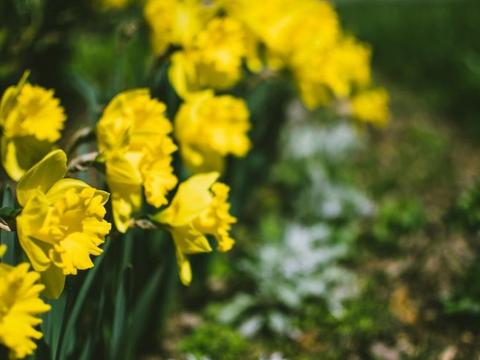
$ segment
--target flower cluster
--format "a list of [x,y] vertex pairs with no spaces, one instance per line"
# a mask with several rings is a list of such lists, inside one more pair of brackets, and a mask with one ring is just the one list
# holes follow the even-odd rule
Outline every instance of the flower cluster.
[[[259,2],[240,0],[206,2],[195,0],[149,0],[145,8],[145,16],[152,30],[152,44],[158,54],[164,53],[170,44],[181,48],[172,55],[169,73],[171,82],[180,96],[186,99],[193,93],[206,89],[225,90],[237,84],[241,80],[245,67],[253,72],[263,71],[267,73],[288,70],[293,76],[303,102],[310,109],[329,105],[338,101],[344,102],[362,94],[385,93],[383,89],[376,89],[372,83],[370,64],[371,52],[369,47],[343,31],[336,13],[330,2],[323,0],[267,0]],[[388,121],[388,96],[378,96],[370,105],[371,111],[356,111],[359,107],[352,103],[350,115],[361,121],[382,125]]]
[[[102,245],[111,229],[111,224],[105,220],[107,202],[111,194],[95,188],[80,180],[65,177],[68,169],[66,153],[62,150],[52,150],[53,142],[58,139],[65,117],[51,91],[27,84],[24,78],[18,86],[7,89],[1,101],[2,144],[11,149],[3,166],[15,181],[19,177],[16,187],[16,196],[21,211],[16,217],[16,228],[19,242],[34,271],[29,272],[29,263],[16,266],[0,265],[0,342],[9,348],[13,357],[22,358],[32,353],[35,348],[33,340],[41,338],[41,333],[33,328],[41,322],[36,315],[49,310],[39,297],[40,293],[52,299],[58,299],[64,290],[66,277],[94,267],[91,257],[102,254]],[[172,154],[178,149],[171,137],[173,125],[166,117],[166,105],[151,97],[147,89],[135,89],[118,94],[106,107],[97,125],[98,161],[104,163],[106,182],[111,193],[113,218],[117,231],[125,233],[142,207],[143,196],[152,207],[160,208],[152,218],[158,226],[171,232],[175,245],[181,281],[187,286],[193,277],[186,254],[213,251],[206,237],[211,236],[217,240],[219,251],[229,251],[235,242],[230,236],[231,225],[237,220],[229,213],[228,195],[230,187],[217,181],[219,173],[198,174],[181,183],[173,200],[168,206],[168,193],[179,183],[172,167]],[[176,133],[179,140],[203,161],[192,160],[192,169],[207,167],[209,153],[218,158],[231,154],[244,155],[248,150],[250,145],[246,132],[249,128],[247,108],[241,100],[226,96],[215,96],[208,91],[191,98],[191,103],[185,103],[181,113],[176,120]],[[217,130],[204,133],[204,142],[194,141],[191,135],[178,132],[179,126],[194,129],[205,128],[198,123],[208,116],[216,116]],[[27,165],[42,153],[36,152],[25,160],[19,146],[34,146],[41,141],[47,154],[31,166]],[[27,168],[16,166],[19,162]],[[45,119],[47,126],[40,126]],[[0,252],[6,251],[1,245]],[[12,157],[16,161],[12,167]]]
[[[247,74],[262,80],[265,76],[291,74],[306,108],[340,104],[347,114],[367,123],[383,127],[388,121],[388,95],[385,90],[374,88],[370,68],[370,48],[342,31],[337,15],[331,4],[323,0],[266,0],[259,2],[243,0],[146,0],[143,14],[151,29],[151,42],[154,53],[167,61],[169,82],[182,102],[170,120],[167,116],[167,105],[154,97],[147,88],[131,89],[118,93],[104,108],[94,129],[97,147],[92,161],[102,174],[95,183],[106,182],[106,192],[76,178],[66,177],[74,172],[65,152],[55,148],[66,119],[65,112],[53,92],[28,82],[26,73],[17,85],[7,88],[0,101],[0,132],[1,162],[6,173],[16,184],[17,209],[12,212],[12,229],[16,230],[19,243],[30,264],[0,265],[0,343],[9,348],[12,357],[21,358],[31,354],[35,348],[34,340],[43,335],[35,328],[40,322],[38,315],[49,310],[39,294],[56,300],[62,295],[67,277],[94,267],[93,257],[99,256],[112,226],[107,219],[111,219],[118,233],[123,234],[142,220],[150,221],[149,226],[170,232],[174,243],[180,281],[187,286],[193,279],[188,255],[209,252],[215,248],[221,252],[229,251],[235,242],[231,235],[232,225],[238,220],[230,214],[229,186],[219,180],[225,171],[227,156],[245,157],[253,146],[248,134],[251,128],[250,113],[246,101],[226,92],[238,86]],[[119,9],[136,3],[128,0],[102,0],[99,4],[102,9]],[[112,214],[107,213],[110,199]],[[0,255],[6,248],[0,244]]]
[[141,209],[143,185],[147,201],[152,205],[158,207],[167,203],[166,193],[177,185],[177,177],[173,174],[172,161],[172,153],[177,149],[169,135],[172,130],[172,126],[165,116],[166,107],[163,103],[151,98],[148,90],[140,89],[124,92],[116,96],[106,108],[97,126],[98,147],[105,161],[107,182],[112,195],[113,214],[116,227],[122,233],[126,231],[133,214]]
[[250,127],[248,109],[243,99],[227,96],[216,96],[214,91],[228,90],[242,79],[244,61],[253,69],[259,70],[261,64],[257,58],[255,38],[242,21],[230,16],[217,16],[224,8],[220,2],[206,2],[195,0],[148,0],[144,12],[152,31],[152,45],[155,52],[160,55],[166,52],[170,45],[178,48],[171,56],[171,65],[168,72],[170,81],[178,94],[186,101],[175,120],[175,134],[179,142],[181,156],[189,168],[195,173],[203,171],[222,171],[225,156],[229,154],[239,157],[246,156],[250,146],[246,133]]
[[[113,218],[118,231],[126,232],[142,206],[142,188],[148,205],[158,208],[168,204],[168,194],[178,183],[172,167],[172,155],[177,148],[170,136],[172,125],[165,115],[166,105],[152,98],[146,89],[138,89],[124,92],[118,95],[109,103],[97,125],[97,140],[101,159],[105,162],[107,184],[112,195]],[[234,242],[229,236],[230,226],[236,219],[229,214],[228,196],[229,186],[216,182],[219,173],[204,173],[193,176],[179,185],[176,195],[167,208],[159,211],[152,219],[171,232],[175,243],[181,281],[187,286],[191,281],[191,270],[185,254],[213,251],[205,235],[212,235],[218,240],[218,251],[229,251]],[[175,135],[181,145],[181,151],[187,166],[196,172],[223,168],[223,156],[230,154],[245,155],[250,145],[246,132],[249,127],[247,108],[241,100],[228,96],[216,96],[207,91],[191,97],[182,106],[175,120]],[[205,119],[210,119],[212,127],[205,126]]]

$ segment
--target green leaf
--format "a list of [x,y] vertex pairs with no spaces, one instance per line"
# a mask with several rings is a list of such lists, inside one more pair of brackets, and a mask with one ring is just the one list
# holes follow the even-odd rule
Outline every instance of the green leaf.
[[[17,209],[13,207],[2,207],[0,209],[0,217],[5,218],[13,218],[20,213],[20,209]],[[3,204],[1,205],[3,206]]]
[[58,343],[60,336],[60,334],[64,320],[64,317],[67,303],[65,293],[60,298],[56,300],[45,300],[51,306],[51,310],[42,316],[42,320],[41,328],[44,335],[44,340],[46,344],[51,348],[52,358],[55,358],[58,347]]
[[161,265],[153,274],[144,288],[130,316],[128,329],[124,333],[124,342],[126,345],[126,350],[124,353],[124,359],[134,359],[138,342],[144,329],[149,317],[152,313],[151,309],[155,298],[160,288],[160,281],[162,278],[163,268]]
[[64,330],[61,334],[60,340],[58,346],[60,350],[55,353],[59,355],[54,357],[54,359],[66,359],[70,344],[74,343],[75,331],[75,327],[87,296],[92,286],[111,243],[111,239],[108,239],[105,244],[103,254],[95,259],[95,266],[88,272],[76,298],[71,312],[68,317]]
[[131,264],[132,249],[136,231],[130,231],[122,238],[122,258],[120,272],[117,283],[117,289],[115,299],[114,313],[112,335],[110,353],[113,359],[116,359],[121,352],[123,336],[126,330],[125,330],[127,315],[127,300],[128,296],[127,291],[127,285],[128,277]]
[[[0,231],[0,243],[7,246],[7,250],[3,257],[2,261],[7,263],[11,265],[15,265],[16,263],[15,250],[16,252],[16,235],[14,232]],[[4,187],[1,202],[1,207],[0,211],[4,209],[14,209],[15,203],[15,199],[11,189],[8,185]],[[2,217],[1,213],[0,217]]]

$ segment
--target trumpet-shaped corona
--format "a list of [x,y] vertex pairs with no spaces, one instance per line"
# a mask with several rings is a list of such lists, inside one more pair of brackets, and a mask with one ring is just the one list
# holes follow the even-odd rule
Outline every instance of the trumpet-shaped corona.
[[222,171],[225,156],[230,154],[240,157],[245,156],[249,150],[251,145],[247,133],[250,127],[248,108],[243,100],[229,96],[215,96],[210,90],[191,96],[180,108],[175,119],[175,135],[178,140],[182,157],[189,168],[195,172]]
[[38,273],[30,271],[28,263],[23,263],[14,267],[4,264],[0,264],[0,343],[10,349],[10,358],[23,358],[32,354],[36,347],[34,340],[39,340],[43,334],[34,328],[42,322],[39,315],[50,310],[50,306],[44,303],[39,296],[44,287],[43,285],[38,283],[40,277]]
[[17,85],[9,87],[2,96],[0,107],[0,124],[3,134],[1,138],[1,153],[2,163],[7,173],[12,179],[17,180],[34,164],[50,151],[54,142],[58,141],[66,117],[58,99],[54,97],[53,91],[27,83],[27,73]]
[[230,206],[228,202],[229,187],[222,183],[216,182],[219,174],[215,172],[195,175],[181,183],[169,207],[154,216],[154,220],[166,226],[171,232],[175,245],[180,278],[183,284],[189,285],[192,278],[191,266],[186,255],[213,251],[206,236],[210,235],[214,237],[218,245],[218,250],[224,252],[230,250],[234,244],[234,240],[230,236],[231,225],[236,222],[236,218],[230,215]]
[[22,210],[16,220],[19,240],[34,269],[39,272],[46,287],[45,294],[53,298],[58,298],[63,289],[66,275],[76,275],[78,270],[84,270],[94,267],[89,256],[102,254],[100,246],[109,232],[111,226],[104,218],[106,211],[104,206],[109,197],[108,193],[98,190],[79,180],[64,178],[67,170],[65,153],[59,149],[51,152],[24,174],[17,186],[17,198]]
[[173,173],[172,163],[172,153],[177,149],[169,135],[172,130],[172,125],[165,116],[166,105],[150,97],[148,90],[139,89],[124,92],[116,96],[107,107],[97,126],[97,135],[99,149],[105,160],[107,182],[112,195],[113,214],[116,227],[121,232],[125,232],[134,213],[140,209],[142,196],[142,185],[144,189],[147,202],[154,206],[159,207],[167,203],[166,194],[177,185],[177,179]]

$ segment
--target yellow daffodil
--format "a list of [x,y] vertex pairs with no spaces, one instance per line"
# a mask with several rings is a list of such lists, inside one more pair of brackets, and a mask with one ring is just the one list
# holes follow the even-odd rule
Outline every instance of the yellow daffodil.
[[351,111],[353,116],[359,120],[364,122],[373,124],[381,127],[387,125],[389,118],[389,111],[388,107],[389,97],[387,91],[383,89],[373,89],[369,90],[363,91],[356,95],[351,100]]
[[97,126],[97,135],[99,149],[105,161],[107,182],[112,195],[113,215],[116,227],[122,233],[126,231],[133,214],[140,210],[142,199],[142,185],[144,189],[147,202],[154,206],[159,207],[167,203],[166,194],[177,185],[177,179],[173,173],[172,163],[172,153],[177,149],[169,135],[172,130],[172,125],[165,115],[166,105],[150,97],[148,90],[144,89],[137,89],[124,92],[116,96],[107,107]]
[[227,12],[244,23],[249,29],[254,34],[263,42],[269,52],[286,61],[293,54],[306,47],[324,47],[334,42],[339,32],[339,21],[334,9],[329,2],[316,0],[266,0],[259,2],[252,2],[248,0],[232,0],[226,2]]
[[23,263],[15,267],[4,264],[0,264],[0,343],[5,346],[10,350],[10,357],[20,359],[32,354],[36,347],[34,340],[39,340],[43,334],[34,328],[42,322],[39,315],[50,310],[50,306],[44,303],[39,296],[45,286],[38,283],[40,276],[37,272],[29,271],[29,264]]
[[226,2],[227,13],[245,24],[249,30],[265,45],[267,65],[273,70],[285,67],[289,68],[293,74],[303,102],[309,109],[328,105],[336,98],[346,99],[351,96],[355,89],[367,87],[371,83],[370,64],[370,51],[369,47],[344,34],[341,29],[338,17],[333,7],[329,1],[317,0],[266,0],[254,3],[247,0],[232,0]]
[[231,18],[214,18],[207,25],[195,38],[191,46],[175,54],[172,58],[172,64],[168,74],[173,85],[179,96],[186,97],[193,93],[207,88],[220,89],[226,89],[234,85],[241,78],[242,60],[252,55],[251,40],[242,24],[238,21]]
[[236,218],[230,215],[229,211],[230,207],[228,200],[229,186],[215,181],[218,179],[219,173],[207,173],[193,176],[184,182],[180,184],[176,194],[169,207],[154,216],[154,220],[166,226],[170,231],[175,243],[177,261],[181,282],[186,285],[190,284],[192,277],[191,267],[186,255],[213,251],[205,235],[211,235],[215,238],[218,245],[218,250],[224,252],[230,250],[234,244],[234,240],[230,236],[231,225],[236,222]]
[[204,28],[206,24],[214,15],[217,7],[213,2],[209,4],[207,2],[199,0],[147,0],[144,11],[145,17],[152,31],[152,45],[155,52],[160,55],[167,49],[169,45],[189,46],[192,42],[194,37]]
[[34,164],[50,151],[54,142],[58,141],[66,117],[58,99],[54,97],[54,93],[39,86],[32,85],[27,82],[27,72],[21,80],[18,85],[9,87],[2,96],[0,107],[0,127],[2,132],[1,141],[1,160],[6,171],[12,179],[17,180]]
[[210,91],[205,91],[190,97],[182,104],[175,119],[175,135],[178,140],[182,157],[189,168],[195,172],[217,171],[221,173],[223,169],[224,158],[230,154],[241,157],[246,155],[251,145],[247,133],[250,127],[249,118],[249,112],[245,102],[241,99],[230,96],[216,96]]
[[55,298],[59,297],[63,289],[66,275],[76,275],[78,270],[83,270],[94,267],[89,255],[99,255],[103,252],[99,247],[110,230],[110,225],[104,218],[106,211],[104,206],[109,197],[108,193],[94,188],[82,181],[76,179],[64,178],[67,170],[65,153],[61,150],[51,152],[25,173],[18,183],[16,192],[18,201],[22,208],[20,215],[16,218],[18,237],[21,245],[35,270],[41,273],[42,281],[46,286],[45,294],[50,297]]
[[325,94],[330,94],[334,97],[347,97],[351,95],[352,90],[355,86],[359,87],[363,87],[369,84],[371,80],[370,67],[370,49],[366,46],[349,37],[345,37],[337,43],[333,47],[326,50],[300,51],[294,59],[292,64],[294,73],[304,101],[309,108],[313,108],[321,105],[325,105]]

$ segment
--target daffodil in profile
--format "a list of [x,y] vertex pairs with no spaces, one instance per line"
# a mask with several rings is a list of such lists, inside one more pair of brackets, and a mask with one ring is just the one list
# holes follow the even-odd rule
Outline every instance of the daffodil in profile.
[[1,158],[2,164],[8,174],[12,179],[17,180],[33,165],[49,152],[54,144],[60,137],[66,117],[58,99],[54,97],[54,92],[35,85],[27,83],[27,72],[17,85],[7,88],[1,99],[0,105],[1,151]]
[[109,233],[111,225],[104,218],[106,213],[105,204],[109,197],[108,193],[98,190],[79,180],[64,177],[67,171],[66,156],[62,150],[56,150],[51,152],[26,172],[24,176],[18,182],[16,192],[18,201],[22,208],[20,215],[16,218],[19,242],[35,270],[41,274],[41,278],[46,287],[45,295],[52,298],[59,297],[64,287],[66,275],[76,275],[78,270],[86,270],[94,266],[90,256],[98,256],[103,252],[99,246],[104,242],[105,236]]
[[165,117],[166,105],[152,98],[147,89],[137,89],[124,92],[116,96],[106,108],[97,126],[97,132],[98,146],[106,165],[106,179],[112,196],[113,214],[115,225],[120,232],[125,232],[134,213],[141,209],[143,187],[147,202],[155,207],[159,207],[167,203],[166,194],[177,185],[177,179],[173,173],[172,160],[172,153],[177,149],[169,135],[172,130],[171,122]]
[[42,333],[34,328],[42,322],[39,315],[50,310],[50,306],[44,303],[40,298],[40,294],[45,286],[39,283],[40,276],[37,272],[29,271],[29,264],[23,263],[16,266],[10,266],[0,262],[0,344],[6,347],[10,350],[10,358],[20,359],[32,354],[36,348],[35,340],[42,338]]
[[251,144],[247,133],[250,128],[249,111],[243,99],[227,95],[215,96],[212,91],[205,91],[189,97],[182,105],[175,118],[175,135],[179,143],[182,157],[188,167],[194,172],[222,171],[224,167],[224,160],[227,155],[233,155],[239,157],[245,156],[249,151]]
[[191,265],[186,255],[213,251],[206,235],[213,236],[218,244],[217,249],[223,252],[229,251],[234,246],[234,241],[230,235],[231,225],[237,221],[230,213],[230,206],[228,202],[229,186],[216,181],[220,174],[214,172],[195,175],[179,185],[178,189],[171,203],[166,209],[155,215],[152,219],[168,228],[172,235],[175,245],[180,279],[184,285],[190,284],[192,277]]

